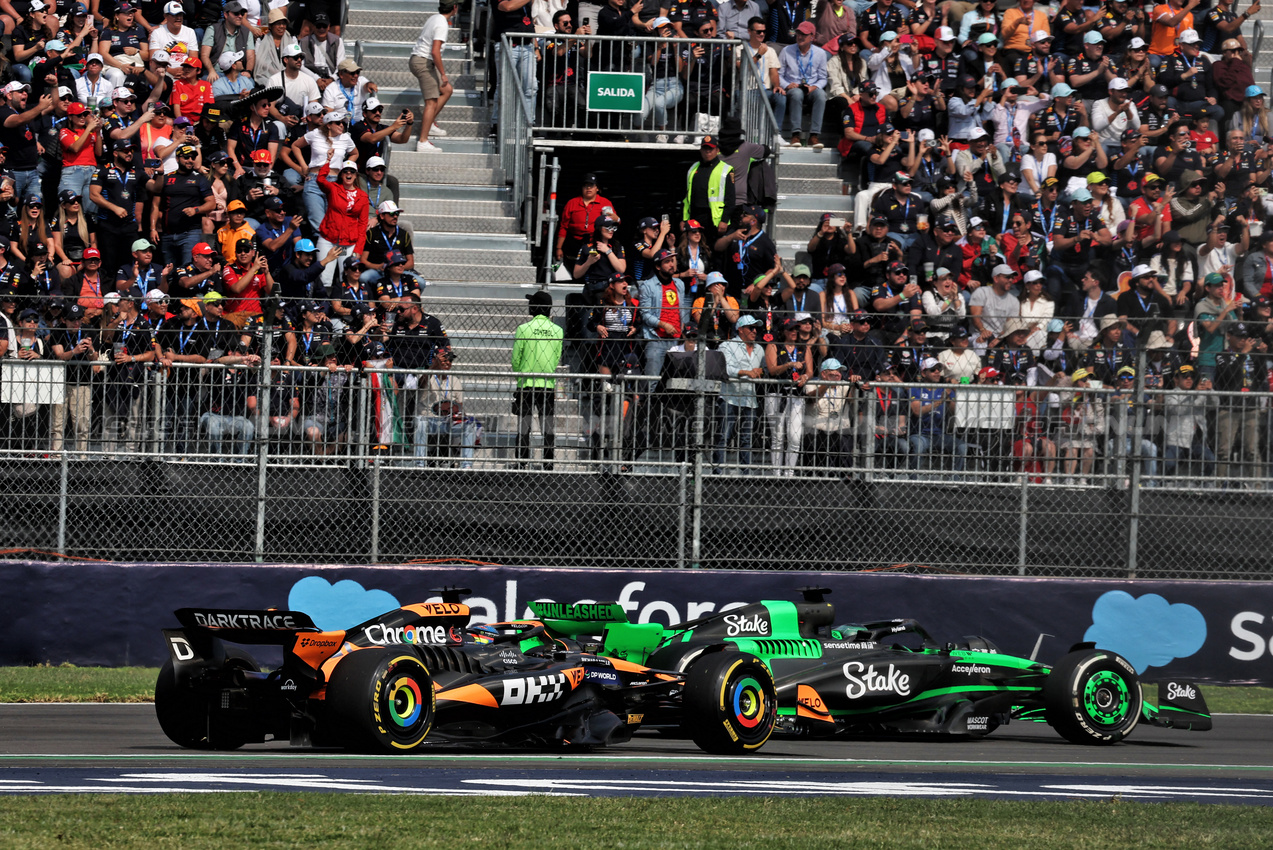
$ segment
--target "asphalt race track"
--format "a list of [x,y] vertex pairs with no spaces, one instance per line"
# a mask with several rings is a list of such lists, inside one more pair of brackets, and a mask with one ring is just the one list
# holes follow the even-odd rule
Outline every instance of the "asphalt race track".
[[1128,741],[1110,748],[1069,745],[1044,725],[1017,723],[978,740],[901,739],[772,740],[759,755],[739,758],[708,757],[688,741],[643,732],[628,744],[601,751],[542,753],[441,747],[416,756],[380,757],[298,749],[279,743],[252,745],[231,753],[203,753],[176,748],[162,733],[148,704],[0,704],[0,793],[144,793],[267,790],[482,795],[537,793],[604,796],[726,795],[963,796],[1009,799],[1100,799],[1179,800],[1273,806],[1273,716],[1218,715],[1212,732],[1193,733],[1139,726]]

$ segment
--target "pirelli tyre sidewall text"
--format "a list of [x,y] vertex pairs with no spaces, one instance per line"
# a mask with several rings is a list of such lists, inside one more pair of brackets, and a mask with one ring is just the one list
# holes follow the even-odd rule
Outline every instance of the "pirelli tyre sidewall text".
[[772,674],[765,662],[753,654],[726,651],[709,653],[698,658],[688,667],[684,699],[683,725],[690,736],[702,750],[715,754],[741,754],[759,751],[773,733],[777,718],[777,696]]
[[432,678],[422,661],[415,655],[399,649],[370,648],[352,653],[341,660],[333,671],[327,691],[327,733],[340,739],[352,749],[391,753],[409,752],[419,746],[432,730],[436,701]]
[[1119,742],[1135,728],[1141,716],[1143,700],[1139,678],[1131,664],[1117,653],[1101,650],[1084,650],[1069,653],[1054,666],[1044,684],[1044,696],[1047,720],[1066,740],[1081,744],[1107,745]]

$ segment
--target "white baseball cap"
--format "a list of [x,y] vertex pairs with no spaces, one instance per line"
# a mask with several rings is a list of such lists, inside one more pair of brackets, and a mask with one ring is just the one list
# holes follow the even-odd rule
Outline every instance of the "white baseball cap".
[[65,86],[60,86],[58,90],[59,98],[63,100],[67,100],[74,99],[74,94],[70,88]]
[[151,53],[151,59],[159,64],[169,64],[172,60],[171,56],[166,50],[157,50]]
[[324,123],[335,123],[344,120],[344,112],[338,110],[328,113],[324,118]]
[[1015,276],[1016,274],[1012,267],[1004,263],[1002,263],[995,266],[992,271],[992,276]]
[[218,60],[218,65],[221,70],[229,70],[234,63],[244,58],[246,52],[240,51],[231,52],[227,51],[222,53]]
[[366,163],[366,168],[369,170],[378,167],[387,167],[387,164],[384,158],[379,156],[371,156]]
[[132,90],[121,86],[114,89],[112,93],[112,99],[118,100],[134,98],[136,95]]
[[168,296],[162,290],[155,288],[146,293],[145,300],[149,303],[159,303],[167,300]]
[[1131,278],[1135,279],[1143,276],[1156,275],[1156,270],[1151,266],[1147,264],[1137,264],[1131,271]]
[[935,357],[927,357],[920,364],[922,370],[927,371],[936,368],[940,368],[941,366],[940,362]]
[[937,34],[937,41],[953,41],[957,40],[956,34],[952,28],[948,27],[939,27]]
[[936,137],[934,130],[925,128],[919,131],[917,138],[918,142],[923,143],[930,141],[934,141]]
[[969,141],[980,139],[988,136],[988,134],[983,128],[978,126],[973,128],[969,133]]
[[393,200],[389,199],[380,203],[377,209],[377,214],[388,214],[402,211]]
[[302,55],[302,49],[298,42],[292,42],[284,47],[281,53],[283,57],[299,56]]
[[363,108],[364,111],[370,111],[382,107],[382,102],[374,96],[368,98],[364,103]]
[[969,228],[974,228],[984,226],[985,222],[982,218],[977,216],[973,216],[968,223]]
[[1112,91],[1119,90],[1127,90],[1129,86],[1128,82],[1125,78],[1117,77],[1109,82],[1108,89]]
[[48,8],[46,4],[40,0],[34,0],[30,5],[30,10],[34,12],[35,11],[42,11]]
[[13,80],[6,85],[3,89],[4,94],[11,94],[17,91],[24,89],[29,91],[31,87],[27,84],[25,84],[18,80]]
[[1035,30],[1030,39],[1032,43],[1039,43],[1045,41],[1055,39],[1049,32],[1042,30]]
[[1031,270],[1026,272],[1023,279],[1025,283],[1030,283],[1037,280],[1043,280],[1045,276],[1043,273],[1037,270]]
[[1147,47],[1147,43],[1141,37],[1134,37],[1129,44],[1129,49],[1141,49]]
[[102,54],[95,52],[90,54],[86,57],[85,64],[87,64],[96,61],[104,65],[104,60]]
[[320,101],[313,101],[308,104],[306,108],[306,116],[321,114],[326,110]]
[[184,16],[185,12],[182,3],[177,0],[173,0],[165,5],[163,10],[165,15]]
[[1182,44],[1193,44],[1202,41],[1196,30],[1190,29],[1185,29],[1180,35],[1178,40]]

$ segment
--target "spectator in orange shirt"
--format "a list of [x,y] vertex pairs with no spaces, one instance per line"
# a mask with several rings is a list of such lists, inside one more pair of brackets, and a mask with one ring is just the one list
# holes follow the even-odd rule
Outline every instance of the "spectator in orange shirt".
[[216,238],[223,256],[227,264],[235,263],[237,246],[244,240],[252,241],[256,235],[255,230],[245,222],[247,211],[244,202],[238,199],[229,202],[227,209],[227,221],[216,233]]
[[1156,72],[1165,59],[1176,52],[1178,39],[1184,31],[1194,29],[1193,9],[1199,4],[1200,0],[1168,0],[1168,2],[1154,6],[1152,13],[1152,34],[1149,55],[1151,66]]
[[599,194],[596,176],[590,173],[584,175],[581,195],[568,201],[563,209],[556,238],[555,255],[557,261],[566,263],[568,270],[573,272],[573,261],[580,249],[592,236],[597,221],[604,213],[614,214],[613,203]]
[[188,56],[180,67],[180,77],[173,85],[171,100],[175,115],[188,117],[193,122],[199,119],[205,104],[214,103],[215,99],[210,85],[207,81],[199,79],[202,68],[202,62],[198,57]]

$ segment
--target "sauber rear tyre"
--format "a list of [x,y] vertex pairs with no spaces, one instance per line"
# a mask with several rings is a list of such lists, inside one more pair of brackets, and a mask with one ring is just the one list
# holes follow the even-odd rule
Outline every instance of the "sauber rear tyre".
[[328,732],[338,736],[352,749],[391,753],[409,752],[421,744],[430,732],[435,713],[435,693],[431,676],[420,659],[409,651],[371,648],[352,652],[337,664],[327,688],[327,704]]
[[[182,688],[177,684],[173,663],[169,658],[160,669],[155,688],[155,709],[158,721],[165,735],[176,744],[185,748],[229,750],[241,747],[245,742],[241,733],[228,729],[210,729],[208,701],[209,697],[189,688]],[[259,672],[259,666],[249,653],[237,647],[225,646],[225,667]]]
[[755,655],[733,652],[717,652],[702,656],[691,664],[686,673],[682,726],[702,750],[715,754],[744,754],[758,751],[774,732],[777,716],[777,699],[772,675],[767,665]]
[[1080,744],[1107,745],[1121,741],[1135,728],[1141,715],[1143,700],[1138,676],[1130,663],[1117,653],[1099,650],[1085,650],[1067,654],[1052,670],[1044,684],[1045,715],[1048,723],[1069,741]]

